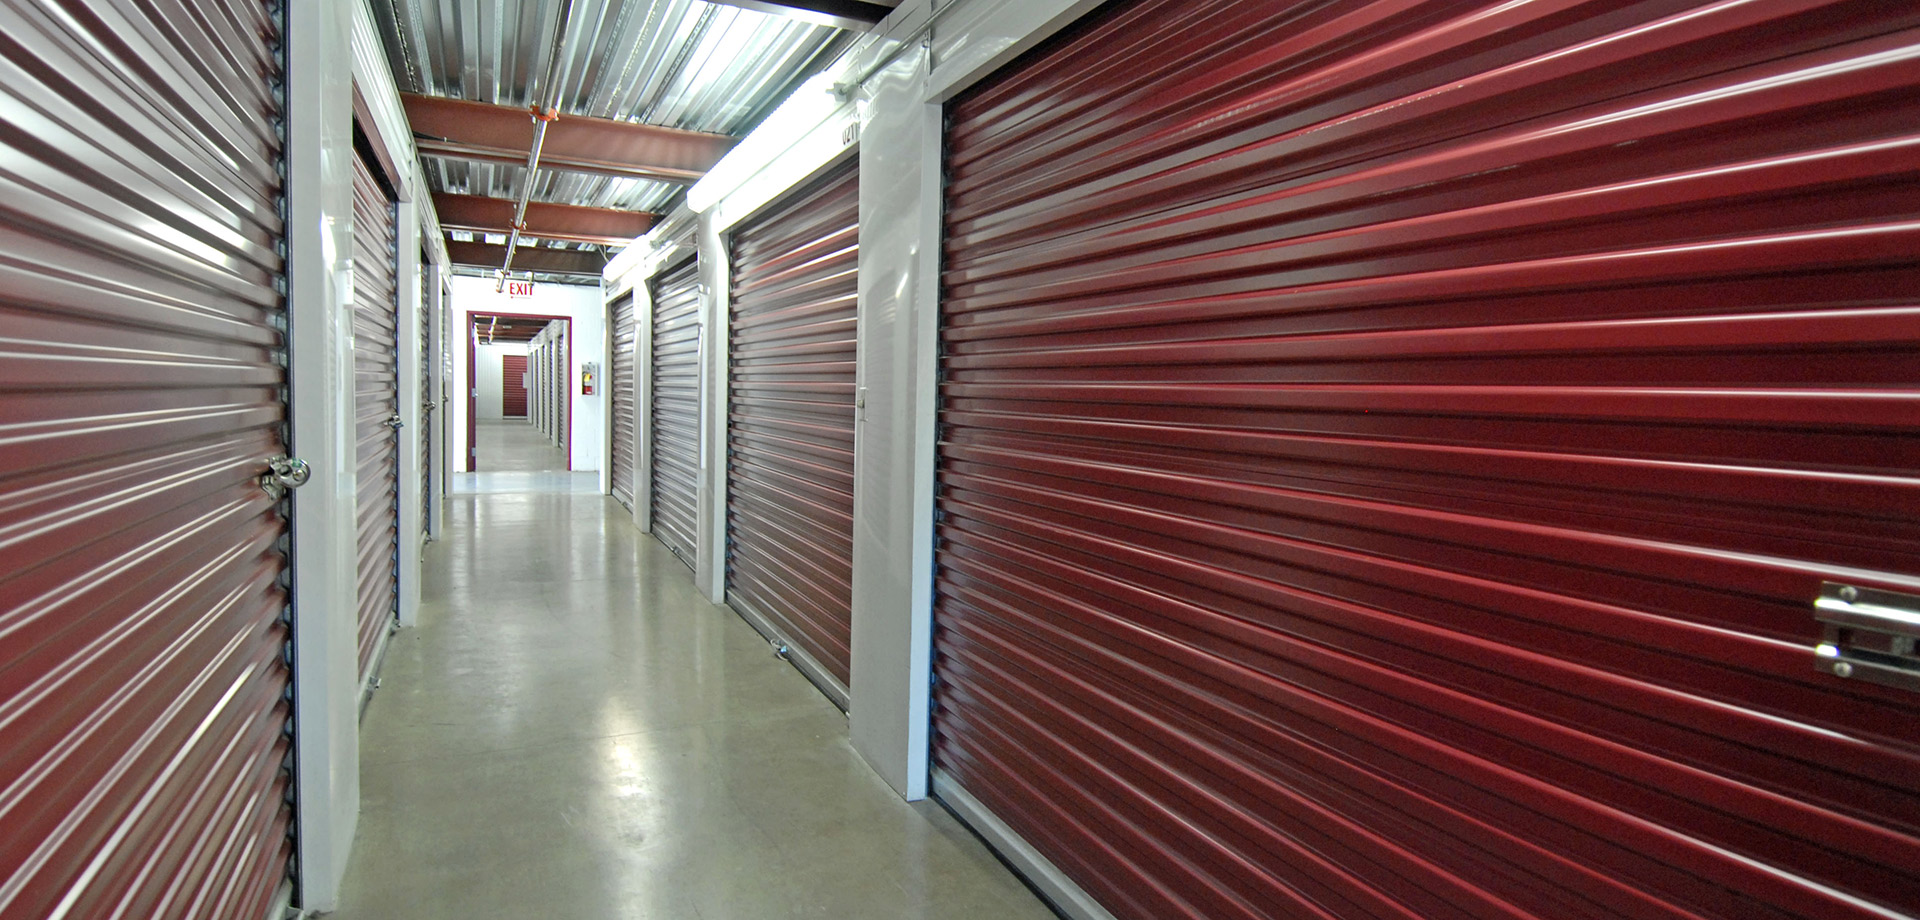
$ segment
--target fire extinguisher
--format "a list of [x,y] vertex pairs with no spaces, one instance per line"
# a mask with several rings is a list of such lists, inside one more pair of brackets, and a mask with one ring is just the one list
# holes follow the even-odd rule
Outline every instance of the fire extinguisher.
[[597,364],[593,362],[584,362],[581,367],[581,395],[593,395],[597,368]]

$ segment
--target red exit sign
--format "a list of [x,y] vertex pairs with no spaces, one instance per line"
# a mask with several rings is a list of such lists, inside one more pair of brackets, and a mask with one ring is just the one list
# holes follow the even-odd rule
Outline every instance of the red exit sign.
[[508,280],[506,284],[506,291],[509,297],[516,298],[529,298],[534,296],[534,282],[530,280],[522,281],[516,281]]

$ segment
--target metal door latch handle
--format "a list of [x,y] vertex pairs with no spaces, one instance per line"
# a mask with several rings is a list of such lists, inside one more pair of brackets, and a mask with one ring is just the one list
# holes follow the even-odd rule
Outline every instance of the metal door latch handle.
[[431,401],[427,401],[422,404],[423,411],[429,413],[433,411],[437,408],[437,404]]
[[1920,639],[1920,596],[1878,589],[1826,582],[1814,604],[1815,616],[1824,626],[1822,641],[1816,648],[1818,670],[1844,678],[1854,678],[1920,692],[1920,652],[1915,648]]
[[259,482],[261,488],[276,501],[282,498],[288,490],[306,484],[311,478],[311,467],[303,460],[282,455],[268,460],[268,471],[261,475]]
[[396,431],[404,427],[404,422],[398,413],[394,413],[386,420],[385,424]]

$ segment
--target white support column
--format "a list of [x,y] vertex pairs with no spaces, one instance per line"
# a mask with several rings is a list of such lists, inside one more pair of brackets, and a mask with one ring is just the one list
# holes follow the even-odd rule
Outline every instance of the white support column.
[[702,289],[701,322],[702,378],[705,383],[701,411],[701,478],[699,484],[696,583],[711,603],[725,603],[727,516],[727,425],[729,406],[729,360],[730,262],[724,238],[709,215],[701,216],[696,233],[699,278]]
[[427,504],[426,524],[429,539],[437,539],[442,535],[446,478],[449,472],[448,453],[452,445],[447,433],[452,414],[450,402],[450,380],[443,376],[448,345],[446,333],[446,287],[439,265],[430,263],[421,269],[428,275],[426,308],[429,312],[430,337],[425,348],[429,385],[422,401],[435,407],[423,419],[430,429],[430,492],[422,498]]
[[293,492],[293,561],[294,725],[296,858],[300,880],[295,906],[315,913],[334,909],[356,827],[359,804],[358,700],[355,580],[355,462],[352,311],[352,82],[349,68],[351,5],[298,0],[288,5],[287,170],[291,450],[312,466],[312,481]]
[[602,436],[600,442],[603,448],[600,453],[598,483],[598,491],[603,495],[611,495],[613,452],[612,370],[614,347],[614,319],[610,298],[606,296],[610,288],[603,282],[601,303],[602,329],[601,366],[595,381],[596,394],[600,394],[604,408],[600,415]]
[[927,796],[932,634],[932,551],[938,276],[941,181],[941,107],[925,103],[925,52],[905,54],[867,83],[867,119],[861,128],[858,388],[866,403],[857,416],[850,730],[854,747],[895,790],[911,801]]
[[[943,103],[1098,6],[1103,0],[950,0],[905,0],[874,33],[930,43],[905,50],[862,84],[858,385],[866,403],[856,427],[854,584],[850,726],[853,744],[883,778],[909,800],[929,793],[940,264],[943,229]],[[889,39],[860,52],[881,57],[898,47]],[[931,16],[946,24],[928,33],[919,30]]]
[[[426,357],[421,332],[422,289],[421,284],[421,216],[414,201],[402,200],[397,207],[397,277],[399,284],[397,311],[398,403],[403,426],[399,432],[398,471],[398,619],[403,628],[417,625],[420,600],[421,547],[424,536],[422,503],[427,499],[421,488],[422,459],[420,434],[426,423],[421,386],[421,367]],[[419,195],[422,191],[411,188],[402,194]]]

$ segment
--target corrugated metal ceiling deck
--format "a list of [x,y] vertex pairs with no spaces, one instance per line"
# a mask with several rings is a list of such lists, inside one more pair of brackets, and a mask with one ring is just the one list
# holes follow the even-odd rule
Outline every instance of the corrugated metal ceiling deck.
[[[740,8],[693,0],[576,0],[563,42],[558,72],[560,112],[721,134],[740,135],[796,82],[838,53],[840,30]],[[374,0],[373,8],[397,85],[407,92],[525,108],[540,97],[553,43],[557,4],[547,0]],[[651,211],[663,210],[682,189],[678,184],[542,170],[535,180],[534,201]],[[435,191],[512,199],[519,193],[526,169],[520,166],[425,158],[424,170]]]

